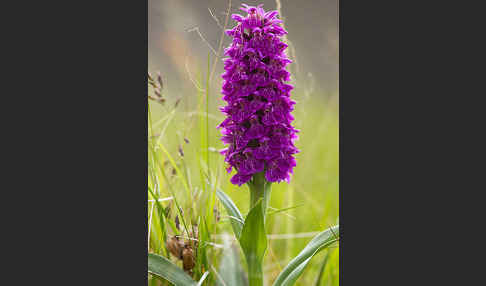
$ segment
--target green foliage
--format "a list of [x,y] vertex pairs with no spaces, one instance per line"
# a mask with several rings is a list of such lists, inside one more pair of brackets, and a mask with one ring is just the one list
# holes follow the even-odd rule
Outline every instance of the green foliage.
[[339,240],[339,226],[334,226],[322,232],[312,239],[306,247],[287,265],[277,278],[273,285],[276,286],[290,286],[294,284],[302,273],[307,265],[311,259],[315,254],[329,246],[335,242]]
[[164,257],[155,254],[149,253],[148,256],[148,272],[159,277],[163,278],[177,286],[195,286],[198,284],[180,268]]
[[248,267],[249,285],[254,286],[263,285],[263,278],[262,265],[263,257],[267,248],[267,240],[264,227],[263,204],[263,200],[260,200],[250,211],[246,219],[242,230],[240,239],[239,240],[247,261]]
[[271,189],[272,182],[266,181],[264,174],[264,172],[259,172],[261,173],[254,174],[252,179],[247,184],[250,190],[250,207],[252,207],[262,198],[262,207],[263,213],[265,218],[268,205],[270,199]]
[[210,240],[210,235],[205,218],[201,217],[203,218],[200,218],[199,229],[199,234],[198,238],[199,242],[198,244],[197,251],[196,261],[196,265],[195,267],[197,276],[199,277],[203,275],[202,270],[205,269],[209,269],[208,257],[207,255],[208,243]]
[[315,281],[314,286],[318,286],[320,285],[323,278],[324,270],[325,272],[325,267],[326,267],[329,256],[329,251],[325,256],[323,261],[320,267],[319,275],[318,276]]
[[222,190],[218,189],[217,188],[216,193],[219,199],[225,208],[227,212],[230,217],[231,224],[235,235],[237,239],[239,239],[241,235],[242,227],[243,229],[244,220],[239,210],[229,196],[226,195]]

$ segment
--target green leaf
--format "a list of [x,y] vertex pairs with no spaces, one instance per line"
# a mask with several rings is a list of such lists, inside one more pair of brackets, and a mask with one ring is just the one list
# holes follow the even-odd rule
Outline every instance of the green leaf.
[[300,276],[307,265],[313,256],[320,251],[326,248],[330,245],[338,240],[339,232],[339,224],[326,230],[322,232],[313,238],[307,245],[283,270],[279,275],[273,285],[276,286],[290,286],[294,284]]
[[256,286],[263,285],[262,261],[267,247],[267,240],[264,227],[264,223],[263,208],[262,204],[263,200],[259,200],[256,204],[250,211],[245,221],[241,234],[240,243],[246,258],[248,266],[249,286]]
[[202,276],[200,280],[198,281],[197,286],[201,286],[209,274],[209,271],[206,271]]
[[319,274],[315,281],[314,286],[318,286],[320,285],[324,275],[325,267],[326,267],[329,256],[329,251],[327,254],[326,252],[323,262],[321,264],[320,271],[319,269]]
[[239,240],[243,226],[244,219],[240,212],[234,203],[229,196],[226,195],[222,190],[218,189],[217,188],[216,193],[219,199],[225,208],[227,212],[230,217],[231,223],[235,235]]
[[207,269],[209,268],[207,256],[207,251],[208,243],[206,243],[210,241],[210,234],[207,225],[205,217],[200,216],[198,220],[199,230],[199,234],[198,236],[199,242],[197,246],[197,251],[195,270],[196,278],[203,274],[201,273],[202,269]]
[[177,286],[195,286],[198,284],[193,279],[180,268],[164,257],[149,252],[148,257],[148,272],[159,277],[163,278]]

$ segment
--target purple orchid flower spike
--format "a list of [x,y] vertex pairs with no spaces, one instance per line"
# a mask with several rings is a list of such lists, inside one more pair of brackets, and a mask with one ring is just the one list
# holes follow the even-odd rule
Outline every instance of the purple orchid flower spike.
[[228,172],[235,168],[237,172],[231,179],[232,184],[241,185],[249,181],[254,174],[264,172],[266,181],[271,182],[289,181],[296,163],[294,156],[299,151],[294,145],[297,130],[290,124],[294,118],[290,114],[296,101],[290,100],[290,93],[294,86],[284,83],[290,80],[290,73],[286,70],[286,66],[291,63],[284,51],[288,47],[280,38],[287,33],[280,25],[281,20],[277,19],[277,11],[265,12],[261,5],[253,6],[242,4],[241,10],[248,14],[244,16],[234,13],[231,18],[239,23],[233,28],[225,32],[234,39],[225,52],[224,67],[222,92],[223,98],[228,104],[220,109],[228,117],[217,127],[222,128],[222,141],[229,146],[221,152],[225,156],[225,160],[229,165]]

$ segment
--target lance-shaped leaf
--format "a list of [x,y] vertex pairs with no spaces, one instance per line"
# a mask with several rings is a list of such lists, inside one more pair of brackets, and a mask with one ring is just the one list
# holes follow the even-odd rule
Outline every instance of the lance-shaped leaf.
[[290,286],[294,284],[300,276],[307,265],[313,256],[320,251],[326,248],[330,245],[338,240],[339,232],[339,226],[337,225],[326,230],[322,232],[313,238],[307,245],[283,270],[279,275],[272,286]]
[[231,224],[235,235],[239,240],[243,226],[244,219],[239,210],[229,196],[226,195],[222,190],[218,189],[217,188],[216,193],[219,199],[225,208],[230,218]]
[[264,227],[264,220],[262,204],[262,200],[260,200],[250,211],[246,219],[241,233],[240,244],[245,255],[248,266],[248,271],[249,285],[263,285],[262,261],[267,247],[267,240]]
[[148,253],[148,272],[154,275],[161,277],[177,286],[196,286],[197,282],[195,281],[187,274],[180,268],[175,265],[165,257],[161,256],[152,253]]
[[323,262],[321,264],[318,277],[316,279],[314,283],[314,286],[318,286],[321,285],[321,281],[322,281],[324,275],[325,267],[326,267],[329,256],[329,251],[327,254],[326,252]]

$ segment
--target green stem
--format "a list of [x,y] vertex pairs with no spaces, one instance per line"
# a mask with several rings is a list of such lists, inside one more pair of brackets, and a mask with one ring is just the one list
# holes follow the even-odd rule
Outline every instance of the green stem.
[[[266,213],[270,197],[271,189],[271,182],[267,182],[264,175],[264,172],[259,172],[261,173],[254,174],[252,180],[248,184],[250,191],[250,210],[254,208],[257,203],[262,199],[263,223],[265,223]],[[247,258],[249,269],[249,286],[263,286],[263,272],[262,265],[261,261],[255,261]]]
[[259,173],[255,174],[254,173],[252,181],[248,183],[250,190],[250,209],[254,207],[261,198],[263,201],[263,213],[266,218],[266,212],[270,198],[271,190],[271,182],[266,181],[263,171]]
[[252,180],[249,184],[250,192],[250,209],[252,209],[257,203],[260,199],[263,199],[264,195],[264,182],[262,182],[260,173],[254,175]]

